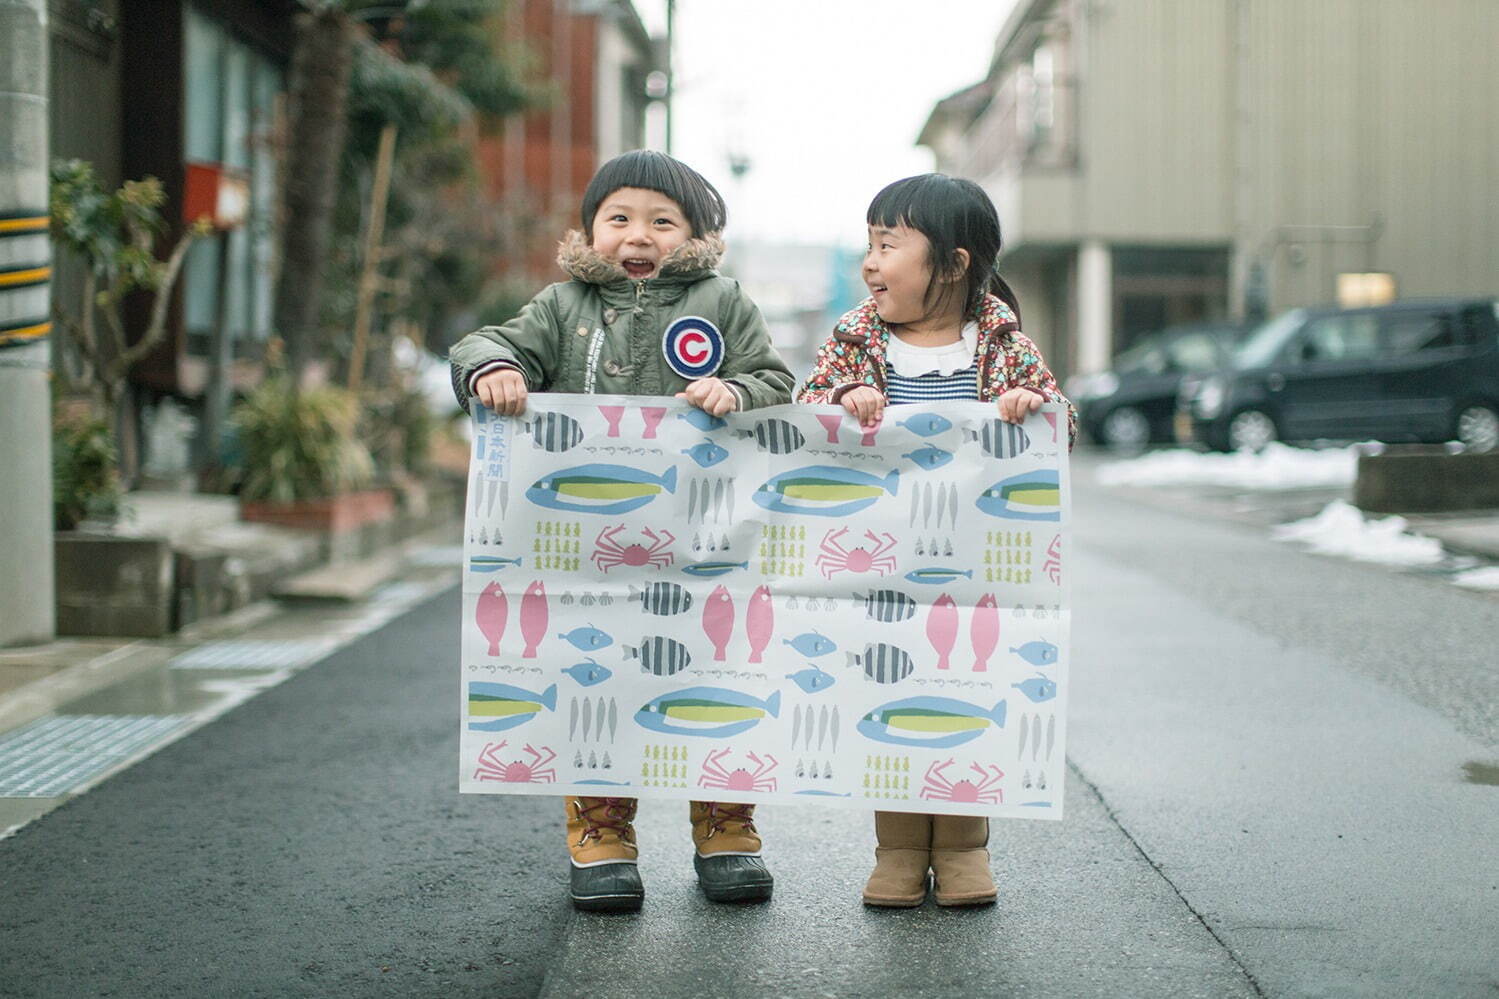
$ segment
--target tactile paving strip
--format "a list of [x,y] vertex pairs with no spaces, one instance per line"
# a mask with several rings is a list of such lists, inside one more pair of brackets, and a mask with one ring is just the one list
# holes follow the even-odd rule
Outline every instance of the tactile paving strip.
[[70,793],[97,776],[164,741],[192,720],[187,715],[64,715],[42,719],[0,737],[0,797],[57,797]]
[[284,669],[298,667],[319,659],[331,651],[336,643],[325,640],[247,640],[209,643],[179,655],[170,661],[169,666],[176,669]]

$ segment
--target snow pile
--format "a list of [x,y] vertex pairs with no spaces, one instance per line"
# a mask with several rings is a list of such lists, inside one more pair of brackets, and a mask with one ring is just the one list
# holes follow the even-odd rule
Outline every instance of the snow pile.
[[1159,451],[1138,458],[1105,463],[1097,469],[1097,482],[1106,486],[1218,485],[1257,490],[1348,486],[1354,482],[1358,451],[1356,447],[1321,450],[1300,449],[1273,442],[1259,454],[1243,451],[1229,454],[1205,453],[1182,449]]
[[1276,527],[1271,534],[1276,540],[1303,542],[1313,552],[1397,566],[1418,566],[1435,564],[1443,559],[1443,550],[1439,540],[1406,533],[1407,521],[1397,516],[1365,521],[1360,510],[1344,501],[1329,503],[1316,517]]
[[1499,567],[1490,566],[1471,570],[1460,573],[1453,578],[1453,583],[1459,586],[1472,589],[1493,590],[1499,590]]

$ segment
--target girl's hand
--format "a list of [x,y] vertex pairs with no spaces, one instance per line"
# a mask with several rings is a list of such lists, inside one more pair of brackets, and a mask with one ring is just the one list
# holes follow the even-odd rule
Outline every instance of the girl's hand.
[[684,398],[691,404],[712,416],[718,417],[738,408],[738,396],[728,384],[715,377],[707,377],[690,382],[684,391],[676,394],[676,398]]
[[527,390],[524,376],[517,370],[510,368],[502,368],[481,376],[475,384],[475,394],[484,405],[500,415],[515,416],[524,413],[527,399]]
[[875,388],[868,386],[859,386],[842,394],[839,401],[843,408],[858,419],[864,430],[872,429],[880,423],[886,403],[884,395]]
[[997,401],[1000,418],[1006,422],[1017,424],[1022,423],[1029,414],[1038,410],[1045,400],[1043,396],[1031,389],[1022,387],[1016,387],[1002,394]]

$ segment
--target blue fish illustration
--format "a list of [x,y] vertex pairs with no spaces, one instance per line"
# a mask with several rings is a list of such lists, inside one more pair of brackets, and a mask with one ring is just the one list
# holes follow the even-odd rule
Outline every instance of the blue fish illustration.
[[919,466],[925,469],[930,470],[943,466],[953,460],[953,454],[948,451],[929,445],[903,455],[902,457],[913,461]]
[[1019,690],[1034,703],[1040,703],[1051,700],[1056,697],[1057,691],[1056,683],[1047,678],[1039,675],[1011,686]]
[[784,639],[783,643],[790,646],[803,656],[814,658],[836,651],[838,646],[828,638],[814,631],[799,635],[792,639]]
[[897,426],[903,426],[912,432],[920,436],[929,437],[942,433],[952,428],[953,424],[947,419],[935,413],[920,413],[897,422]]
[[578,780],[572,782],[579,785],[597,785],[623,787],[630,786],[630,781],[617,781],[595,778],[594,779]]
[[816,796],[843,797],[852,797],[850,792],[841,793],[822,790],[809,789],[792,792],[797,795]]
[[607,647],[613,643],[612,636],[592,626],[576,628],[567,633],[559,633],[558,637],[567,641],[576,648],[583,651],[592,651]]
[[1037,640],[1026,643],[1019,648],[1011,647],[1010,651],[1019,655],[1031,665],[1041,667],[1052,665],[1057,661],[1058,653],[1058,647],[1048,641]]
[[1001,699],[991,710],[960,700],[941,697],[919,696],[888,703],[864,715],[857,725],[858,731],[867,738],[884,743],[931,748],[950,748],[978,738],[992,727],[1002,728],[1005,723],[1007,704]]
[[468,728],[475,731],[501,731],[518,726],[533,719],[541,710],[556,711],[557,684],[551,684],[540,694],[506,684],[487,682],[469,682],[467,698]]
[[526,497],[535,504],[548,509],[608,515],[625,513],[646,505],[663,492],[674,492],[677,484],[677,471],[674,465],[659,475],[621,465],[594,463],[561,470],[539,480],[526,490]]
[[835,681],[835,677],[814,666],[810,666],[793,674],[786,674],[787,678],[793,680],[805,693],[813,693],[829,688]]
[[960,570],[952,568],[932,567],[910,571],[904,577],[911,582],[925,584],[942,584],[950,582],[960,577],[972,578],[972,570]]
[[899,484],[899,471],[893,470],[883,477],[852,469],[834,466],[809,466],[776,475],[761,485],[752,497],[758,505],[775,512],[836,517],[847,516],[866,508],[886,494],[896,495]]
[[590,658],[583,661],[561,671],[570,676],[582,686],[592,686],[607,680],[613,675],[612,671]]
[[702,468],[707,468],[717,464],[728,458],[729,454],[727,450],[709,439],[704,438],[703,442],[680,452],[687,455]]
[[752,728],[767,716],[777,717],[780,709],[780,691],[775,692],[763,699],[725,688],[703,686],[687,688],[658,696],[641,707],[634,716],[637,723],[645,728],[664,733],[715,738],[727,738]]
[[491,573],[509,566],[518,566],[522,564],[522,558],[503,558],[496,556],[477,555],[470,558],[469,563],[470,569],[477,573]]
[[705,432],[709,432],[726,426],[726,421],[721,418],[713,416],[699,409],[693,408],[678,414],[678,418],[686,421],[695,428]]
[[999,481],[981,493],[975,504],[982,512],[991,516],[1009,519],[1033,521],[1060,521],[1060,505],[1061,495],[1057,470],[1042,469],[1021,474]]
[[737,568],[748,568],[748,561],[740,562],[707,561],[684,565],[681,570],[685,573],[702,578],[711,578],[723,575]]

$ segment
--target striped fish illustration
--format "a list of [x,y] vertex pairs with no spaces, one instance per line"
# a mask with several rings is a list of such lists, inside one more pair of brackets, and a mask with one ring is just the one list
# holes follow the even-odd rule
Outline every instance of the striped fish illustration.
[[1005,459],[1017,457],[1030,448],[1030,439],[1021,426],[996,419],[983,421],[980,430],[976,431],[970,428],[964,429],[964,438],[969,441],[981,441],[982,450],[987,454],[997,459]]
[[659,475],[621,465],[594,463],[562,470],[539,480],[526,490],[526,497],[536,505],[550,509],[609,515],[624,513],[646,505],[663,492],[676,492],[677,470],[674,465]]
[[1007,703],[1002,699],[990,709],[956,699],[927,696],[918,696],[888,703],[864,715],[856,727],[862,736],[879,742],[928,748],[950,748],[978,738],[991,728],[1004,728]]
[[555,711],[556,706],[557,686],[552,684],[539,694],[506,684],[487,682],[469,682],[467,699],[469,721],[468,728],[475,731],[500,731],[521,725],[532,719],[542,710]]
[[940,584],[950,582],[960,577],[972,578],[973,570],[961,570],[953,568],[929,567],[911,571],[906,574],[904,578],[914,583],[927,584]]
[[641,707],[634,716],[637,724],[654,731],[679,735],[726,738],[751,729],[767,716],[775,717],[779,715],[781,696],[779,690],[762,699],[726,688],[699,686],[660,695]]
[[882,622],[887,623],[910,619],[915,613],[917,605],[915,600],[900,591],[892,590],[873,590],[865,594],[853,593],[854,599],[864,601],[867,617]]
[[914,663],[909,654],[897,646],[881,643],[874,643],[865,646],[862,656],[847,652],[848,666],[861,666],[866,677],[884,685],[896,683],[910,675],[914,668]]
[[754,439],[761,450],[778,455],[792,453],[804,446],[806,442],[805,437],[795,425],[785,420],[769,419],[759,421],[750,429],[735,431],[735,436],[744,439]]
[[1021,474],[999,481],[981,493],[975,504],[983,513],[1000,518],[1033,521],[1059,521],[1061,496],[1058,473],[1053,469],[1042,469]]
[[660,636],[642,638],[639,647],[622,646],[623,657],[639,659],[642,665],[642,672],[648,672],[658,676],[670,676],[688,667],[691,661],[691,655],[685,646],[674,640]]
[[761,485],[755,492],[753,498],[758,505],[775,512],[836,517],[849,515],[868,507],[886,494],[896,495],[899,484],[899,471],[893,470],[883,477],[852,469],[833,466],[809,466],[776,475]]
[[574,419],[562,413],[554,412],[541,412],[524,424],[525,429],[529,432],[533,439],[535,447],[554,453],[564,452],[580,443],[584,435],[582,429]]
[[643,611],[660,616],[670,616],[686,612],[692,607],[692,597],[689,591],[677,584],[663,581],[649,583],[643,590],[630,585],[628,600],[641,602]]

